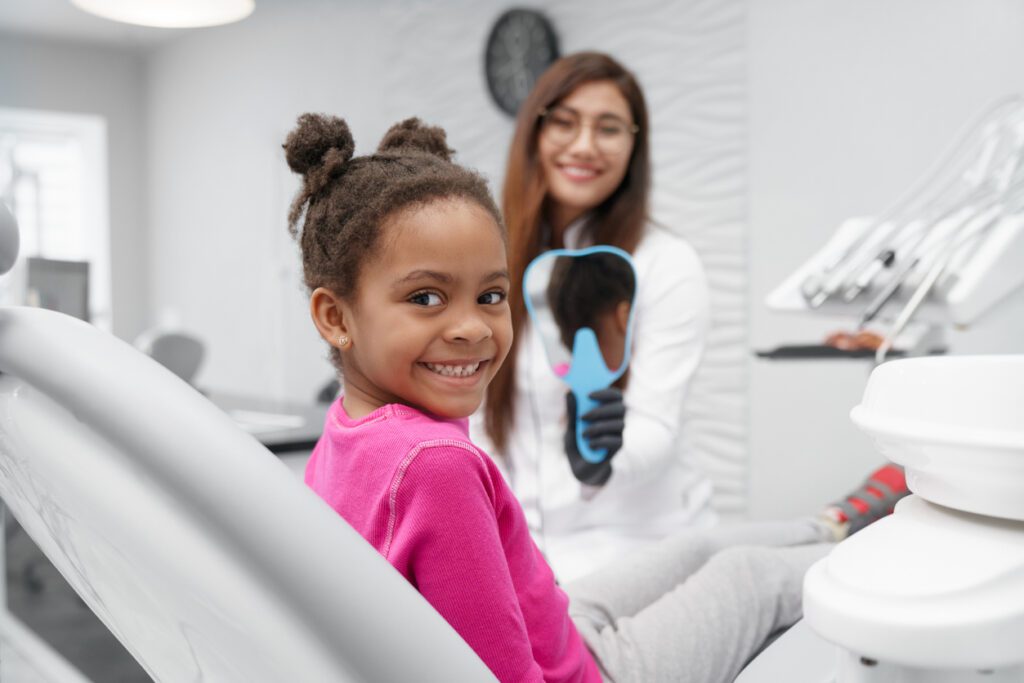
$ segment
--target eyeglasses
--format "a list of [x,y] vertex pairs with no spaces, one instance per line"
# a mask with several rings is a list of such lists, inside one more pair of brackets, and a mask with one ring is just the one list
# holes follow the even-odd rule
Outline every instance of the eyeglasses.
[[547,141],[556,146],[567,146],[577,139],[586,124],[592,128],[592,138],[596,147],[605,154],[620,154],[625,152],[633,142],[633,138],[640,130],[638,125],[626,122],[616,116],[609,114],[599,116],[588,123],[574,110],[564,107],[554,107],[550,109],[542,109],[539,113],[541,120],[540,133]]

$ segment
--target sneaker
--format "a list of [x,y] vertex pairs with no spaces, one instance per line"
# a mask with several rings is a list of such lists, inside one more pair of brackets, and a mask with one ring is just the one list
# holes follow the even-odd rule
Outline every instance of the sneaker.
[[903,468],[894,464],[887,464],[874,471],[860,487],[846,496],[845,500],[832,504],[823,511],[819,517],[833,532],[837,541],[841,540],[856,532],[882,517],[891,513],[897,501],[909,494]]

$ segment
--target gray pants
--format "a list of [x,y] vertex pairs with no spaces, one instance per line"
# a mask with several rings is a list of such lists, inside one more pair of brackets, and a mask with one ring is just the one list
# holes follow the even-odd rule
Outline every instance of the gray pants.
[[605,680],[617,683],[715,683],[733,681],[748,661],[774,634],[796,622],[801,616],[802,581],[807,568],[831,549],[831,533],[809,518],[785,522],[753,523],[706,530],[685,531],[564,587],[570,597],[570,615],[600,667]]

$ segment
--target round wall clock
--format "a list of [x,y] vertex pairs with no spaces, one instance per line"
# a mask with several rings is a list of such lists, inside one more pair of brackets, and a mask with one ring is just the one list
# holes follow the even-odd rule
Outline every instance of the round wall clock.
[[486,43],[484,63],[485,75],[490,93],[495,103],[506,113],[515,116],[540,74],[558,57],[557,37],[552,26],[543,14],[533,10],[523,9],[511,9],[500,16],[492,28]]

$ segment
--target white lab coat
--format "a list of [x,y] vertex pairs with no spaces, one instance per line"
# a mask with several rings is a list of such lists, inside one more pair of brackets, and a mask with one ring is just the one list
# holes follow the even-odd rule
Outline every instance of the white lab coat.
[[[696,252],[684,239],[651,225],[633,255],[638,277],[633,348],[625,396],[626,413],[623,448],[614,456],[612,478],[601,489],[582,485],[572,475],[563,445],[566,387],[550,369],[541,340],[526,323],[519,334],[515,403],[516,418],[505,453],[496,453],[483,428],[482,409],[471,419],[472,439],[497,457],[523,507],[534,537],[561,582],[569,581],[687,525],[708,526],[715,520],[710,507],[711,482],[695,469],[684,417],[684,403],[689,383],[699,363],[709,325],[709,293],[704,271]],[[564,241],[569,249],[590,245],[580,221],[567,228]]]

